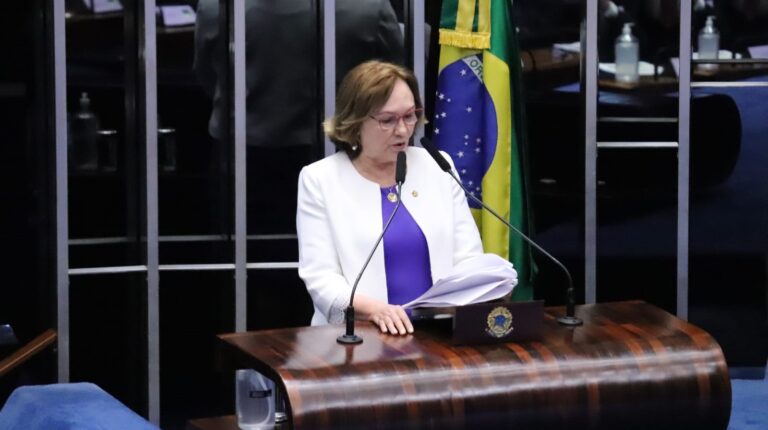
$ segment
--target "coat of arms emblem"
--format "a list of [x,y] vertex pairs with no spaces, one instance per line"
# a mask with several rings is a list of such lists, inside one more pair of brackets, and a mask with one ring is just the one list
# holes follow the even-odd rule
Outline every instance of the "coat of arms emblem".
[[513,320],[513,315],[506,307],[500,306],[490,311],[487,317],[487,327],[486,332],[493,337],[500,338],[509,334],[515,328],[512,326]]

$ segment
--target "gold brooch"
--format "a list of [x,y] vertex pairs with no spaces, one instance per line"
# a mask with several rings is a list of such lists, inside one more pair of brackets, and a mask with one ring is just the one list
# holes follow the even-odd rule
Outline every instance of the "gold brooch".
[[398,196],[396,192],[397,190],[395,189],[396,185],[392,185],[394,186],[388,187],[387,192],[388,192],[387,196],[386,196],[389,201],[393,203],[396,203],[398,199]]

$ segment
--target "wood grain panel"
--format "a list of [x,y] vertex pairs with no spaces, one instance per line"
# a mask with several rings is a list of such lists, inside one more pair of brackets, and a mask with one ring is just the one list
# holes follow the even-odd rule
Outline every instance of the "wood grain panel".
[[289,423],[296,429],[333,429],[348,428],[383,429],[427,428],[624,429],[726,429],[730,413],[731,393],[727,369],[720,346],[706,332],[642,301],[577,306],[577,314],[585,324],[575,328],[559,326],[553,317],[563,313],[563,308],[547,308],[542,338],[537,341],[477,346],[451,346],[442,333],[422,329],[407,337],[382,336],[371,324],[359,323],[355,330],[365,339],[361,345],[343,346],[335,342],[343,326],[323,326],[221,335],[223,368],[253,367],[276,380],[287,391]]

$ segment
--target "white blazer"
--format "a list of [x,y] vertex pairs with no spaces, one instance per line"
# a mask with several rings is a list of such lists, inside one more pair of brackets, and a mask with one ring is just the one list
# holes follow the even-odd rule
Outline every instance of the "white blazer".
[[[312,298],[315,311],[311,325],[342,322],[353,284],[383,227],[380,187],[357,172],[346,153],[339,152],[302,168],[299,177],[297,211],[297,229],[299,249],[299,274]],[[483,252],[479,233],[462,190],[449,175],[442,171],[423,148],[409,147],[407,151],[407,175],[402,190],[402,202],[423,232],[429,249],[432,279],[436,281],[446,275],[457,263]],[[380,243],[359,284],[357,293],[385,302],[388,297],[383,247]]]

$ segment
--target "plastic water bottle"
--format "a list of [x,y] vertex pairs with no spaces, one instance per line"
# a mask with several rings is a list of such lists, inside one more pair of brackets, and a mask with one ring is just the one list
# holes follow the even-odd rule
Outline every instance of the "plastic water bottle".
[[238,426],[241,430],[251,430],[273,428],[275,421],[275,386],[272,380],[252,369],[238,369],[236,373],[236,411]]
[[633,35],[631,29],[632,23],[625,23],[623,27],[622,34],[616,39],[615,46],[615,53],[616,71],[615,76],[617,81],[628,83],[637,83],[639,76],[638,70],[639,64],[639,46],[637,38]]
[[[715,16],[708,16],[705,25],[699,33],[698,38],[698,54],[699,59],[718,59],[720,35],[717,29],[714,25]],[[699,64],[698,67],[705,70],[712,70],[717,69],[717,64]]]
[[70,146],[70,157],[74,168],[78,170],[95,170],[98,166],[98,139],[99,121],[90,108],[90,100],[87,93],[83,92],[79,101],[79,108],[72,117],[69,124]]

